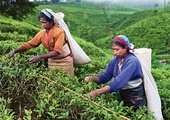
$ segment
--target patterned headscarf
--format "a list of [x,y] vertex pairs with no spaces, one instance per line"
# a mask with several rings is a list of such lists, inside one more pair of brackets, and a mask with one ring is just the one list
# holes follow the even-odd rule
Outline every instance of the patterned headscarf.
[[119,36],[116,36],[113,40],[117,41],[121,43],[126,47],[127,47],[128,50],[134,50],[134,45],[132,43],[131,44],[129,40],[126,36],[122,35],[117,35]]

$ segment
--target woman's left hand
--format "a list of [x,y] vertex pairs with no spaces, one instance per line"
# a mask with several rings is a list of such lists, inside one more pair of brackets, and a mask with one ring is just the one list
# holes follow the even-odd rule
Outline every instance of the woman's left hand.
[[40,61],[41,57],[40,59],[40,56],[33,56],[33,57],[29,59],[29,63],[36,63],[36,62]]
[[97,88],[96,90],[94,90],[88,93],[89,96],[94,98],[98,96],[99,95],[98,90]]
[[106,93],[108,93],[110,91],[110,87],[111,86],[107,85],[106,86],[99,89],[94,90],[88,93],[90,96],[95,98],[96,97],[101,94]]

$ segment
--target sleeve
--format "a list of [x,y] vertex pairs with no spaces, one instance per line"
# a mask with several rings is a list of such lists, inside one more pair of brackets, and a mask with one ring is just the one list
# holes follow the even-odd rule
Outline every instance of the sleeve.
[[102,84],[108,82],[113,76],[113,72],[115,69],[114,65],[115,67],[115,59],[114,59],[112,60],[111,60],[105,69],[102,73],[98,75],[99,79],[99,80],[98,84]]
[[20,46],[22,50],[26,50],[37,47],[41,44],[41,36],[43,33],[41,31],[37,33],[34,37],[35,38],[33,38],[29,41],[25,43]]
[[65,41],[65,32],[63,31],[61,32],[60,32],[56,38],[54,38],[56,42],[55,41],[54,50],[57,51],[59,53],[61,53],[63,45],[64,45]]
[[136,62],[129,59],[124,63],[123,69],[122,67],[122,72],[116,77],[115,78],[113,81],[108,84],[109,85],[111,89],[110,88],[110,92],[115,92],[121,90],[132,77],[134,73],[136,70]]

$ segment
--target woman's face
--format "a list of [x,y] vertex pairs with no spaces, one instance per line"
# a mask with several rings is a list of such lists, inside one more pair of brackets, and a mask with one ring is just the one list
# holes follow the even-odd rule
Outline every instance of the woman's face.
[[41,23],[44,29],[48,30],[53,26],[53,22],[49,22],[44,19],[45,18],[40,18],[39,20]]
[[113,43],[112,45],[112,49],[114,53],[115,56],[122,58],[126,55],[127,51],[127,48],[124,48],[124,49],[121,47]]

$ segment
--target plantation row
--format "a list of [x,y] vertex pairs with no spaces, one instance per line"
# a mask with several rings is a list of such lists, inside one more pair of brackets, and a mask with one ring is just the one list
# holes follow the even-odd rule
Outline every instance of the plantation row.
[[[136,113],[132,112],[132,108],[123,107],[121,102],[118,102],[118,97],[116,93],[109,94],[100,96],[93,101],[100,105],[104,106],[110,109],[112,112],[107,111],[86,100],[83,99],[67,90],[63,89],[62,87],[58,86],[52,82],[50,82],[40,76],[41,75],[45,76],[77,93],[86,97],[87,92],[93,89],[100,87],[93,83],[88,84],[88,85],[83,82],[83,78],[84,78],[86,74],[94,74],[102,70],[105,63],[104,60],[108,55],[101,55],[106,56],[99,59],[104,61],[103,62],[93,60],[93,63],[77,67],[75,67],[75,71],[76,77],[71,77],[66,75],[61,71],[57,73],[53,70],[46,68],[43,61],[34,65],[30,65],[28,62],[28,58],[34,54],[38,52],[43,52],[43,46],[37,49],[23,54],[19,54],[10,60],[7,59],[6,54],[11,50],[17,46],[17,44],[11,41],[1,41],[1,45],[3,44],[1,52],[1,60],[0,64],[1,69],[0,73],[2,77],[1,78],[1,91],[2,103],[6,104],[1,104],[2,108],[6,108],[1,111],[1,118],[6,119],[40,119],[44,120],[63,119],[109,119],[107,120],[116,119],[123,119],[118,115],[122,115],[136,120],[146,118],[144,119],[152,120],[152,116],[145,114],[147,109],[139,109]],[[10,42],[11,47],[8,46]],[[99,49],[92,49],[96,51]],[[9,49],[6,49],[7,45]],[[98,54],[103,54],[102,52]]]

